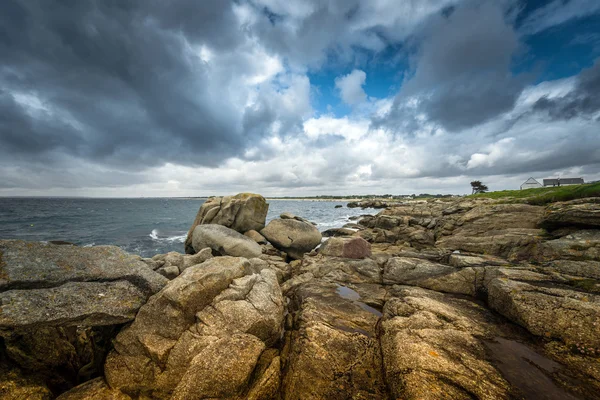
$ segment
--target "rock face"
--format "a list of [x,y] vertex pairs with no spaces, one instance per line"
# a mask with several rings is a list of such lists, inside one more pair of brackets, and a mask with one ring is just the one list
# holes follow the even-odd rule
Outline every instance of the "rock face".
[[205,248],[209,248],[218,254],[239,257],[253,258],[262,255],[262,248],[252,239],[222,225],[210,224],[208,225],[200,225],[196,227],[193,233],[193,237],[192,244],[195,251],[198,252]]
[[543,207],[520,204],[500,204],[498,205],[484,205],[475,207],[451,223],[456,227],[447,235],[443,233],[436,242],[436,246],[453,250],[459,250],[477,253],[494,255],[516,261],[530,259],[536,256],[535,252],[541,241],[542,231],[537,228],[543,212]]
[[[118,399],[241,399],[264,400],[295,399],[565,399],[600,399],[600,232],[593,224],[593,204],[580,201],[542,207],[519,204],[499,204],[491,200],[461,199],[402,203],[360,221],[362,229],[349,237],[331,238],[317,251],[311,251],[322,239],[312,224],[292,215],[273,221],[261,231],[273,245],[257,246],[255,231],[245,236],[221,225],[198,225],[193,233],[207,231],[210,235],[194,236],[195,256],[172,252],[144,260],[101,247],[82,256],[75,247],[3,242],[0,263],[0,316],[10,322],[0,327],[0,398]],[[130,324],[86,327],[78,325],[131,320],[129,309],[140,309]],[[254,258],[219,256],[239,251]],[[88,285],[83,293],[78,284],[106,285],[95,291]],[[170,282],[153,271],[170,272]],[[248,254],[248,242],[262,250]],[[94,296],[111,298],[87,305]],[[51,317],[45,314],[47,303],[54,307]]]
[[264,228],[268,209],[268,205],[263,196],[257,194],[247,193],[241,193],[234,196],[214,197],[210,198],[201,206],[193,223],[188,233],[185,243],[185,252],[189,254],[194,254],[194,249],[192,243],[193,233],[197,225],[208,224],[216,224],[225,226],[241,233],[251,230],[259,231]]
[[153,271],[145,263],[113,246],[82,247],[70,246],[63,246],[14,240],[0,240],[0,328],[28,327],[42,324],[58,326],[91,326],[120,324],[133,320],[138,310],[150,295],[159,291],[168,280]]
[[565,202],[554,203],[548,206],[545,211],[541,222],[541,226],[547,229],[556,229],[562,227],[569,227],[573,226],[593,228],[600,228],[600,198],[593,198],[591,199],[581,199]]
[[274,219],[260,232],[273,246],[285,252],[291,257],[295,259],[300,259],[305,253],[310,251],[321,243],[321,233],[312,224],[294,219]]
[[[217,257],[185,271],[151,299],[140,311],[135,321],[117,336],[113,352],[108,357],[105,367],[106,379],[111,388],[127,393],[161,399],[214,398],[249,398],[264,390],[268,391],[276,372],[266,367],[263,374],[252,375],[266,349],[280,337],[283,317],[283,300],[275,273],[264,264],[253,264],[244,258]],[[268,364],[275,362],[270,356]],[[272,379],[267,379],[266,372]]]
[[324,242],[319,251],[322,254],[327,256],[358,259],[362,259],[371,256],[371,245],[365,240],[359,237],[349,238],[339,238],[333,237]]

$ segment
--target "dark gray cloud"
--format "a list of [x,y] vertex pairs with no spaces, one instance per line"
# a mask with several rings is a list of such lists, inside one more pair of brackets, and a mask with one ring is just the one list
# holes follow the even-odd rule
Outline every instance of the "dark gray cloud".
[[550,98],[546,96],[536,101],[532,108],[532,112],[540,112],[547,113],[553,120],[568,120],[577,117],[591,117],[600,111],[600,59],[599,57],[591,67],[582,71],[577,77],[577,82],[574,89],[565,96]]
[[170,161],[191,164],[216,165],[222,158],[241,152],[246,143],[239,119],[240,111],[231,105],[227,97],[207,90],[209,79],[208,70],[190,50],[191,46],[207,45],[223,51],[234,50],[243,40],[238,30],[230,29],[236,20],[229,3],[216,0],[198,2],[178,1],[169,3],[160,1],[100,2],[83,0],[54,2],[6,0],[2,3],[0,17],[0,111],[0,147],[5,153],[3,158],[29,155],[33,158],[42,153],[57,151],[90,160],[133,167],[154,165]]
[[[437,15],[431,18],[421,34],[422,38],[416,58],[416,70],[413,76],[409,78],[395,100],[393,111],[388,117],[391,124],[404,123],[409,129],[413,125],[407,117],[405,102],[412,98],[418,97],[418,110],[423,113],[431,120],[440,124],[449,131],[457,131],[477,125],[513,108],[514,104],[526,83],[525,78],[512,76],[510,67],[513,56],[520,46],[518,38],[513,28],[506,20],[502,2],[467,2],[466,4],[453,8],[451,12]],[[376,121],[380,124],[386,121]]]

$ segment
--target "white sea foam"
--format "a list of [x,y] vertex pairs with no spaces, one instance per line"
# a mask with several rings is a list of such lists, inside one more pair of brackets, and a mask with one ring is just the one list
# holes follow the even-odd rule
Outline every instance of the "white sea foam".
[[165,238],[164,239],[165,241],[170,242],[179,242],[183,243],[185,240],[187,236],[187,234],[183,234],[185,235],[178,235]]
[[166,242],[171,243],[178,242],[183,243],[185,240],[188,234],[170,236],[164,237],[159,237],[159,233],[157,229],[153,229],[151,233],[150,232],[149,237],[156,241]]

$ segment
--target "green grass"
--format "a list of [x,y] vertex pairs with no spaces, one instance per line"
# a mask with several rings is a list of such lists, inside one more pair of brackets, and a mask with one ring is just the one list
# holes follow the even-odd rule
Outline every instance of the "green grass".
[[591,184],[587,184],[568,186],[540,188],[527,189],[523,190],[508,190],[477,194],[467,197],[480,198],[503,199],[509,202],[520,202],[535,205],[542,205],[554,202],[565,201],[582,198],[595,197],[600,197],[600,183],[595,183]]

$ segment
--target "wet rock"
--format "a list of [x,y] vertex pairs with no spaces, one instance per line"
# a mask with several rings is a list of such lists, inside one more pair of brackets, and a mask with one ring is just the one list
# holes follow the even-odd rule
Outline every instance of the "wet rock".
[[303,255],[313,249],[321,243],[321,233],[312,224],[293,219],[274,219],[260,232],[270,243],[278,249],[287,253],[292,258],[297,259],[301,259]]
[[596,228],[600,228],[600,198],[586,198],[563,202],[559,202],[551,204],[547,206],[543,215],[540,225],[544,228],[551,230],[563,227],[571,227],[575,226],[579,227]]
[[265,237],[263,236],[258,232],[254,230],[251,230],[246,232],[245,231],[244,235],[250,238],[259,244],[266,244],[268,243]]
[[252,230],[260,231],[265,225],[268,206],[263,196],[257,194],[247,193],[241,193],[234,196],[214,197],[210,198],[201,206],[193,223],[188,233],[185,243],[185,252],[192,255],[197,249],[195,250],[192,243],[193,235],[196,226],[206,224],[216,224],[225,226],[238,232],[242,233]]
[[196,266],[187,269],[144,305],[133,323],[118,335],[105,365],[106,380],[111,387],[129,394],[143,395],[158,399],[175,398],[237,398],[263,377],[252,375],[261,354],[265,348],[273,344],[280,337],[283,317],[283,300],[275,272],[269,268],[258,270],[267,263],[253,264],[244,258],[216,257]]
[[261,247],[252,239],[222,225],[210,224],[206,225],[200,225],[196,227],[193,233],[193,239],[192,244],[195,251],[199,251],[205,248],[210,248],[218,254],[239,257],[251,258],[260,256],[263,253]]
[[335,205],[334,208],[343,208],[343,205]]
[[325,241],[319,249],[319,253],[323,255],[335,257],[358,259],[362,259],[371,256],[371,245],[365,240],[359,237],[355,237],[353,238],[331,238]]
[[132,320],[140,307],[144,304],[148,297],[162,288],[168,282],[165,278],[150,269],[145,263],[113,246],[84,247],[62,246],[14,240],[1,240],[0,245],[0,274],[3,278],[0,282],[0,327],[7,328],[25,327],[34,325],[73,326],[77,325],[90,326],[120,324]]

